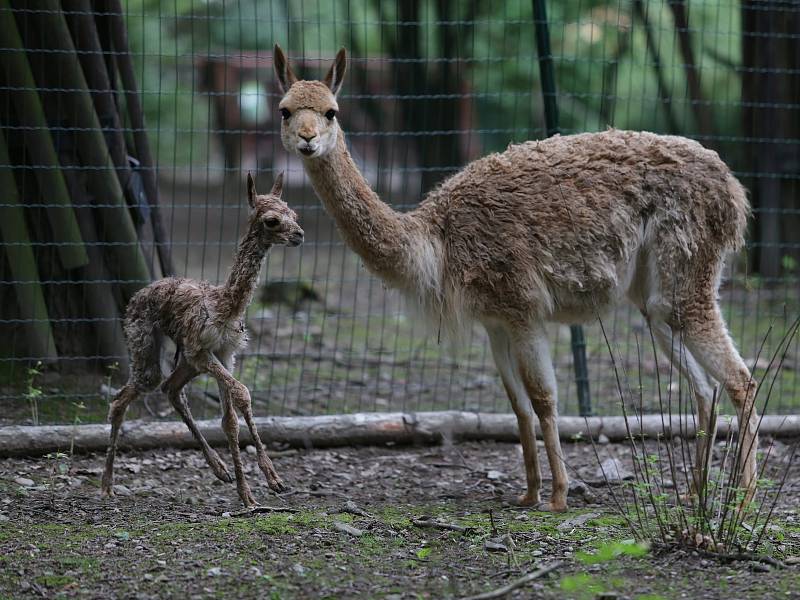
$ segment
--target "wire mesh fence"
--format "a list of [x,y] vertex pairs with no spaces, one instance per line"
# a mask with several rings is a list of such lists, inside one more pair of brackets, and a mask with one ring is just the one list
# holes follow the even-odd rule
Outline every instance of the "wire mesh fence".
[[[386,410],[509,410],[482,331],[476,327],[467,343],[454,348],[404,310],[398,297],[368,273],[341,240],[296,161],[285,154],[279,138],[278,90],[272,69],[272,45],[279,41],[302,78],[321,78],[339,46],[347,47],[351,59],[338,114],[357,164],[380,197],[400,211],[414,206],[432,187],[470,161],[515,142],[546,137],[543,100],[554,96],[563,135],[612,127],[685,135],[719,152],[750,191],[754,211],[747,250],[732,259],[720,292],[725,316],[740,351],[759,377],[800,308],[800,113],[800,8],[795,2],[644,0],[549,2],[547,26],[555,73],[555,90],[543,90],[538,66],[536,20],[530,0],[484,3],[464,0],[175,2],[99,0],[0,1],[0,190],[0,239],[4,257],[0,263],[0,400],[5,422],[67,422],[103,419],[108,398],[124,379],[128,364],[120,320],[131,294],[151,280],[171,273],[222,283],[246,222],[245,172],[254,172],[259,188],[267,190],[277,172],[287,171],[285,197],[297,211],[307,236],[303,247],[272,250],[247,319],[252,340],[237,364],[237,375],[251,390],[257,413],[280,415]],[[659,368],[644,320],[625,306],[602,318],[627,386],[643,388],[647,406],[654,409]],[[606,342],[596,321],[585,325],[593,413],[617,414],[619,395]],[[578,414],[568,326],[550,327],[562,414]],[[768,412],[792,413],[800,407],[800,351],[793,341],[774,384]],[[192,403],[199,416],[218,414],[216,390],[201,379],[192,386]],[[168,402],[153,394],[138,415],[169,416]]]

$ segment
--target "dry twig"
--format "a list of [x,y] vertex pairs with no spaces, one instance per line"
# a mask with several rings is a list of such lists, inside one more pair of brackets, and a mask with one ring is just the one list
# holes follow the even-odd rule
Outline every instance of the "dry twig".
[[[275,513],[279,512],[288,513],[300,513],[300,510],[288,507],[281,507],[263,506],[259,505],[247,509],[231,513],[227,513],[227,516],[233,517],[247,517],[264,513]],[[226,516],[224,512],[222,516]]]
[[461,600],[490,600],[503,597],[514,590],[523,586],[530,582],[543,576],[558,568],[562,565],[562,561],[555,561],[536,570],[519,578],[504,586],[491,591],[472,596],[462,598]]
[[461,532],[467,532],[472,530],[473,528],[461,526],[461,525],[452,524],[428,518],[422,518],[418,519],[412,519],[411,522],[415,526],[423,528],[431,528]]

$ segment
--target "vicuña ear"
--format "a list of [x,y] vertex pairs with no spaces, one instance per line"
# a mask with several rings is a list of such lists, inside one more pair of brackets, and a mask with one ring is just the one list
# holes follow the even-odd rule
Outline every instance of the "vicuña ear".
[[337,95],[344,79],[347,67],[347,61],[346,50],[343,46],[337,54],[334,62],[324,79],[322,82],[330,88],[334,95]]
[[279,173],[274,182],[270,193],[274,196],[280,198],[282,194],[283,185],[284,177],[284,173],[283,171]]
[[257,194],[254,180],[250,172],[248,172],[247,179],[247,193],[248,203],[251,209],[255,209],[255,202]]
[[298,79],[292,70],[284,53],[278,44],[276,43],[274,47],[273,61],[280,88],[282,93],[286,93],[288,90]]

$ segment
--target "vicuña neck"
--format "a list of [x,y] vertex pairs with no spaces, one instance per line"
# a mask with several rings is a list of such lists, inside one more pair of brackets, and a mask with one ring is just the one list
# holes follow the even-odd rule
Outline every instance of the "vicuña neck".
[[333,217],[347,245],[360,256],[370,270],[393,285],[408,286],[414,279],[410,272],[409,250],[413,225],[407,215],[397,212],[380,200],[358,169],[346,147],[344,134],[340,132],[336,149],[321,158],[304,160],[305,167],[314,188],[328,213]]
[[238,246],[231,271],[226,282],[222,288],[221,298],[217,311],[219,318],[226,321],[240,319],[244,314],[252,299],[263,260],[269,248],[260,243],[255,232],[249,230]]

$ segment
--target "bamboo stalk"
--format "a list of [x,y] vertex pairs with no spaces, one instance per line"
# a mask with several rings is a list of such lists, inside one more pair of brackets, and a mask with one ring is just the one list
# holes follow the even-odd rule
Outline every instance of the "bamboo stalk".
[[10,164],[10,159],[4,135],[0,129],[0,165],[0,188],[3,192],[0,202],[0,232],[3,242],[3,249],[7,257],[12,277],[16,282],[14,288],[21,318],[27,320],[29,350],[36,356],[45,359],[57,359],[57,353],[35,259],[32,251],[23,209],[19,202],[16,184]]
[[25,127],[26,152],[36,166],[35,173],[41,194],[51,206],[45,209],[53,236],[49,241],[59,243],[58,254],[63,268],[70,270],[87,264],[88,258],[76,219],[70,204],[70,197],[63,178],[42,105],[14,16],[12,12],[9,0],[0,0],[0,38],[5,49],[0,54],[0,66],[4,80],[8,86],[16,88],[10,95],[20,124]]
[[122,16],[123,9],[119,0],[100,0],[99,5],[105,8],[103,18],[108,19],[110,32],[115,53],[117,66],[133,131],[134,142],[138,159],[141,165],[141,173],[151,213],[151,219],[162,272],[166,276],[174,275],[171,253],[164,227],[159,202],[155,166],[151,153],[141,105],[138,94],[136,79],[130,53],[126,27]]
[[124,298],[130,298],[151,276],[140,246],[137,234],[108,150],[102,131],[73,42],[58,0],[38,0],[37,7],[41,12],[27,13],[26,17],[32,26],[31,41],[46,40],[48,49],[52,51],[42,63],[47,79],[61,86],[79,91],[60,94],[60,116],[68,127],[72,127],[83,166],[92,167],[87,178],[88,188],[96,203],[95,213],[101,239],[106,243],[105,254],[112,276],[127,282],[120,285]]
[[81,66],[97,113],[104,128],[104,136],[107,141],[111,158],[116,169],[116,173],[128,203],[133,209],[142,248],[148,264],[151,268],[151,277],[156,276],[153,260],[153,248],[144,237],[147,232],[142,230],[141,224],[145,223],[146,199],[138,196],[137,191],[142,191],[132,184],[134,175],[128,160],[128,150],[122,127],[123,123],[112,93],[113,88],[108,71],[108,65],[103,59],[103,49],[100,42],[90,0],[62,0],[62,5],[67,14],[65,15],[77,50]]
[[[517,419],[513,414],[472,413],[456,411],[411,413],[363,413],[306,417],[266,417],[254,418],[262,439],[303,448],[393,444],[435,444],[447,441],[490,440],[506,442],[519,442]],[[110,426],[101,424],[92,425],[20,426],[0,427],[0,456],[39,455],[71,448],[82,451],[103,451],[107,447]],[[120,433],[120,446],[131,449],[145,449],[166,447],[197,448],[197,443],[183,422],[140,421],[125,422]],[[624,441],[629,434],[624,417],[560,417],[558,421],[561,439],[568,440],[596,438],[602,433],[612,441]],[[693,417],[685,417],[680,430],[673,414],[672,430],[663,431],[667,416],[655,414],[629,419],[630,435],[639,436],[643,433],[649,437],[680,435],[691,438],[694,434]],[[777,437],[796,437],[800,432],[800,416],[767,415],[763,418],[760,430],[761,434]],[[223,446],[228,442],[217,419],[196,422],[200,430],[210,445]],[[737,430],[737,420],[721,416],[718,420],[718,436],[724,440],[731,429]],[[253,440],[243,422],[240,427],[240,442],[247,445]]]

